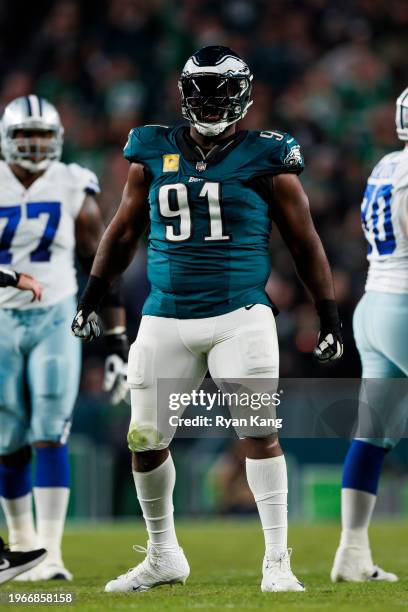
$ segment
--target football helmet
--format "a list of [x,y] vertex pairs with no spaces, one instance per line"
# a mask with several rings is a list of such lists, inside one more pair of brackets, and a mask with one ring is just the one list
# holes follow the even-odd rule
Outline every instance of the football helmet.
[[408,86],[401,94],[398,98],[396,102],[396,129],[399,139],[404,141],[408,141]]
[[[62,154],[63,138],[63,129],[58,112],[55,107],[46,100],[35,95],[30,95],[16,98],[6,106],[0,125],[1,149],[5,161],[9,164],[16,164],[34,173],[40,172],[46,169],[52,161],[59,160]],[[36,132],[32,136],[28,135],[30,131]],[[39,136],[39,132],[44,132],[44,137]],[[15,135],[20,131],[24,133],[21,135]]]
[[216,136],[223,132],[226,128],[244,117],[249,107],[252,103],[251,97],[252,83],[253,76],[247,64],[241,59],[239,55],[227,47],[219,46],[208,46],[201,49],[189,58],[184,67],[178,83],[181,96],[182,114],[200,133],[206,136]]

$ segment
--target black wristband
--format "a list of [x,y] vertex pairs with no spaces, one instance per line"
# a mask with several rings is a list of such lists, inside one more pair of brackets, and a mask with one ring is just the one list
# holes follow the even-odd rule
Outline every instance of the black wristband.
[[12,270],[0,270],[0,287],[17,286],[18,282],[19,282],[20,274]]
[[109,284],[101,278],[91,275],[88,280],[87,284],[79,300],[78,309],[81,309],[89,313],[93,311],[98,311],[101,302],[109,290]]
[[341,328],[341,324],[337,306],[335,300],[326,299],[322,300],[319,300],[315,305],[317,313],[320,319],[321,329],[328,329],[340,332]]

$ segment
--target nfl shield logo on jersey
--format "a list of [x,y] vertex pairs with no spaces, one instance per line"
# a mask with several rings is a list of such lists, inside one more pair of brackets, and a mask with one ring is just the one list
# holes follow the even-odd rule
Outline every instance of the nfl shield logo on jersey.
[[200,161],[196,163],[196,169],[197,171],[202,172],[206,170],[207,165],[204,161]]

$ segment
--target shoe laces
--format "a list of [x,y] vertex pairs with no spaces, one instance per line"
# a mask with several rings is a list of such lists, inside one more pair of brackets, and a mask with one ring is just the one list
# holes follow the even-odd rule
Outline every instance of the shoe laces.
[[136,570],[149,570],[149,566],[156,568],[158,565],[159,553],[152,544],[148,542],[146,547],[139,545],[133,545],[132,547],[135,552],[147,555],[145,558],[140,564],[131,568],[126,572],[126,576],[132,573]]
[[291,572],[290,563],[290,559],[292,552],[292,548],[288,548],[285,552],[281,553],[279,557],[275,558],[266,556],[266,569],[270,569],[275,568],[280,571],[284,571],[286,570]]

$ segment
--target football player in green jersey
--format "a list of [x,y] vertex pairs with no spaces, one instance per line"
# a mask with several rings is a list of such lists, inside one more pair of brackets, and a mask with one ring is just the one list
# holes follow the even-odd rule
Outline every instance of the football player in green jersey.
[[[138,336],[129,353],[128,372],[132,411],[128,442],[133,455],[133,478],[149,536],[145,561],[106,585],[105,591],[143,591],[164,583],[185,582],[189,574],[189,565],[178,543],[174,527],[172,497],[176,474],[168,447],[175,429],[161,430],[159,412],[170,406],[158,406],[158,379],[172,379],[178,391],[190,393],[199,387],[208,368],[213,379],[277,379],[279,362],[278,345],[273,307],[264,289],[270,272],[268,245],[272,222],[276,223],[290,251],[300,277],[312,295],[321,324],[315,355],[321,362],[339,359],[343,350],[330,266],[311,218],[308,201],[297,175],[304,169],[299,144],[288,133],[241,131],[236,126],[251,104],[252,75],[246,63],[236,53],[222,46],[205,47],[188,59],[179,82],[183,114],[190,125],[177,127],[147,126],[132,130],[123,153],[131,165],[120,205],[99,246],[88,284],[79,302],[72,332],[87,341],[99,333],[98,304],[112,282],[126,269],[132,259],[140,237],[149,224],[148,271],[152,290],[145,304]],[[266,544],[261,587],[263,591],[304,591],[304,587],[291,572],[287,538],[287,477],[285,460],[276,434],[269,431],[250,435],[238,431],[245,449],[247,478],[258,507]]]

